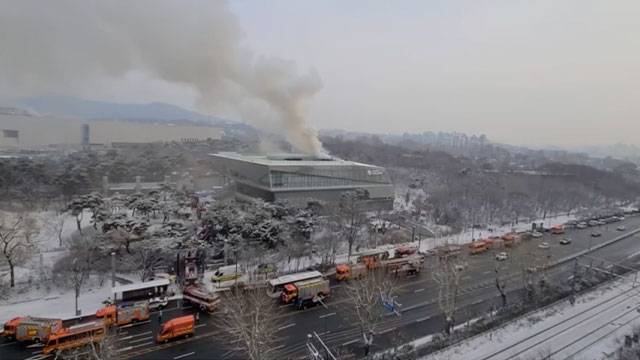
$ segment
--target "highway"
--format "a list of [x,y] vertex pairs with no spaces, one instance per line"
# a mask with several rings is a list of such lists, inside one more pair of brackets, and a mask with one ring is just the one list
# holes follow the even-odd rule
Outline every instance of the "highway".
[[[361,335],[357,320],[340,284],[332,281],[332,295],[326,300],[327,308],[321,307],[298,311],[289,306],[282,306],[277,322],[282,342],[279,359],[302,359],[306,352],[306,335],[313,331],[318,332],[330,347],[346,347],[358,355],[362,355]],[[229,355],[222,339],[223,329],[219,326],[221,314],[202,316],[194,337],[159,345],[154,342],[161,322],[153,311],[150,321],[120,329],[119,335],[122,358],[145,359],[228,359],[240,358]],[[401,317],[390,312],[378,325],[371,351],[377,351],[427,335],[439,332],[443,329],[443,320],[437,302],[437,288],[432,281],[429,266],[430,258],[426,258],[424,271],[412,278],[403,279],[397,301],[402,304]],[[597,238],[589,236],[594,228],[572,230],[563,235],[546,234],[541,238],[523,242],[514,248],[506,249],[511,258],[506,262],[512,271],[506,286],[511,302],[522,287],[521,264],[516,260],[519,256],[532,252],[539,254],[552,254],[552,261],[572,255],[640,228],[640,217],[629,217],[625,220],[596,228],[603,234]],[[493,253],[489,252],[468,257],[469,267],[461,279],[456,322],[460,324],[485,312],[501,303],[495,284]],[[593,256],[609,261],[616,261],[640,250],[640,235],[636,234],[592,252]],[[43,357],[41,347],[29,347],[2,339],[0,343],[1,358],[38,360],[54,357]],[[573,270],[573,261],[554,266],[548,273],[556,281],[565,281]],[[181,307],[176,301],[163,311],[163,320],[194,312],[190,307]],[[565,236],[574,240],[568,245],[560,245],[559,240]],[[548,242],[552,249],[546,250],[537,248],[541,242]],[[624,232],[616,231],[616,227],[622,224],[628,229]]]

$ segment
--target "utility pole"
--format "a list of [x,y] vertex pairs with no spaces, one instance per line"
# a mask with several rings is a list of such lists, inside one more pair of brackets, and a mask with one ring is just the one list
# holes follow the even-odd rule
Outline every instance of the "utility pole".
[[115,265],[116,267],[115,257],[116,253],[114,252],[112,252],[110,253],[111,257],[111,268],[112,288],[115,287],[115,281],[116,283],[115,274]]

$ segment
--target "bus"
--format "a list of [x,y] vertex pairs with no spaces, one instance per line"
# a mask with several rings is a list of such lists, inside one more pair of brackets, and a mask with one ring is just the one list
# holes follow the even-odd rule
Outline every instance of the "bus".
[[280,297],[282,293],[283,289],[286,284],[290,284],[295,282],[321,278],[323,277],[322,273],[315,271],[306,271],[308,272],[295,273],[297,274],[284,275],[274,279],[268,280],[268,293],[269,297],[276,298]]
[[133,301],[148,300],[152,304],[166,302],[167,290],[170,283],[169,279],[159,279],[152,281],[139,283],[135,283],[114,287],[112,289],[111,293],[115,295],[117,301],[121,302],[128,301]]
[[51,334],[43,350],[44,355],[48,355],[52,353],[58,354],[62,351],[76,348],[90,344],[100,342],[105,336],[105,326],[103,320],[75,325],[64,329],[54,334]]

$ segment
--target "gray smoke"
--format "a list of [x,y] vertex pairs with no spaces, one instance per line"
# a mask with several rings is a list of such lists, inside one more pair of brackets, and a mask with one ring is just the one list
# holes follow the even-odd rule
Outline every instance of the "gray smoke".
[[318,155],[323,152],[315,130],[307,122],[306,111],[310,99],[323,87],[316,71],[310,70],[301,76],[297,71],[295,63],[277,59],[257,58],[243,46],[244,33],[226,1],[204,0],[183,0],[179,1],[159,0],[60,0],[54,1],[16,0],[0,0],[0,85],[14,94],[51,92],[71,94],[89,91],[92,81],[106,76],[117,78],[133,72],[141,72],[171,83],[189,86],[198,91],[200,105],[209,109],[224,106],[238,107],[249,97],[265,102],[277,113],[288,139],[298,151]]

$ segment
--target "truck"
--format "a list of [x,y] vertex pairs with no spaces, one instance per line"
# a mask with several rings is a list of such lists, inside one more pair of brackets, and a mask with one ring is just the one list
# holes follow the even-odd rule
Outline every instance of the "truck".
[[472,241],[469,245],[470,250],[470,254],[479,254],[484,252],[488,250],[487,245],[485,241]]
[[322,278],[318,279],[314,279],[297,282],[285,285],[282,295],[282,301],[286,303],[295,303],[299,309],[305,309],[309,307],[318,305],[320,301],[330,294],[329,280]]
[[515,243],[515,239],[514,235],[510,234],[506,234],[502,236],[502,238],[504,241],[504,246],[507,247],[513,247]]
[[167,342],[171,339],[177,338],[182,336],[187,337],[192,336],[195,332],[195,328],[194,326],[195,320],[193,315],[188,315],[180,317],[171,319],[164,324],[159,332],[156,337],[157,343]]
[[437,252],[438,256],[442,259],[453,257],[457,257],[461,252],[461,248],[458,246],[448,245],[446,246],[442,246],[437,248]]
[[[141,301],[137,302],[124,302],[118,305],[117,310],[117,324],[118,326],[144,321],[149,319],[149,303],[145,301]],[[116,324],[116,305],[110,305],[96,311],[96,318],[103,320],[106,325]]]
[[406,257],[390,259],[382,261],[380,266],[384,269],[389,273],[394,274],[398,276],[406,276],[413,275],[421,271],[422,265],[422,257],[418,255],[411,255]]
[[363,264],[344,264],[336,267],[336,280],[341,281],[346,280],[350,278],[357,279],[362,279],[366,274],[367,270],[367,266]]
[[183,299],[188,301],[195,306],[199,307],[201,311],[213,312],[215,310],[220,306],[220,296],[214,292],[209,291],[201,288],[197,286],[190,286],[185,288],[183,292]]
[[55,333],[62,329],[62,319],[43,318],[27,316],[25,317],[16,317],[4,324],[3,332],[2,335],[9,339],[13,338],[18,341],[48,342],[47,341],[50,335]]

